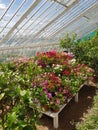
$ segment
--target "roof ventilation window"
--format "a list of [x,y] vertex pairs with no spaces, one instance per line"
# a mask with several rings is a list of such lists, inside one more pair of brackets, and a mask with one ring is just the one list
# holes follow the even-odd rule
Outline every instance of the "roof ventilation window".
[[80,0],[51,0],[58,3],[66,7],[70,6],[74,3]]

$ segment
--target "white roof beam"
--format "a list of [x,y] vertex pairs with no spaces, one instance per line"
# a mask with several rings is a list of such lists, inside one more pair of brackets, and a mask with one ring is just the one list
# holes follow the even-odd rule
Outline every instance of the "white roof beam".
[[54,2],[56,2],[61,5],[65,7],[69,7],[67,5],[62,3],[57,0],[54,0]]
[[[44,33],[45,34],[45,38],[47,38],[56,32],[56,31],[63,27],[62,26],[66,26],[66,24],[68,24],[69,22],[72,21],[72,19],[74,19],[74,17],[77,17],[77,15],[73,17],[73,15],[68,16],[66,15],[66,17],[65,17],[64,16],[62,17],[63,19],[58,21],[58,20],[56,24],[52,24],[52,26],[50,26],[50,28],[47,29],[44,32],[42,32],[42,34],[40,34],[40,37],[41,35],[44,36],[42,35]],[[76,15],[77,13],[79,11],[79,12],[84,12],[85,10],[82,9],[83,5],[85,9],[85,6],[84,6],[87,2],[84,1],[84,2],[81,2],[81,4],[79,4],[79,7],[81,5],[81,7],[80,7],[82,10],[80,11],[80,9],[78,11],[77,8],[74,9],[74,12],[76,12]],[[74,25],[74,23],[72,23]],[[55,27],[57,27],[55,28]],[[89,3],[89,2],[88,3]],[[81,14],[81,13],[80,13]],[[64,25],[63,25],[64,24]],[[61,27],[60,26],[61,26]],[[68,27],[67,27],[68,28]],[[64,30],[65,30],[65,29]]]
[[24,4],[25,4],[26,0],[24,0],[20,6],[19,7],[11,18],[8,22],[3,28],[0,33],[2,33],[5,29],[7,26],[16,15],[20,9],[21,9]]
[[36,0],[29,8],[22,16],[18,21],[7,34],[1,41],[0,44],[2,44],[6,41],[9,36],[19,25],[26,17],[37,5],[40,1],[41,0]]
[[54,22],[61,17],[68,11],[75,5],[79,2],[77,1],[75,2],[70,6],[67,8],[56,17],[46,25],[38,32],[33,36],[36,37],[43,31],[43,30],[49,26]]
[[49,36],[52,38],[56,35],[62,31],[67,27],[69,26],[76,21],[85,15],[91,10],[95,8],[98,4],[98,2],[95,3],[87,9],[85,10],[87,11],[85,11],[79,15],[74,19],[67,24],[67,25],[62,27],[54,33],[53,32],[52,36]]
[[[34,24],[38,18],[40,18],[47,10],[54,5],[51,3],[51,5],[47,6],[47,8],[38,17],[36,17],[36,19],[24,30],[28,34],[28,33],[33,36],[32,34],[34,33],[32,33],[30,34],[29,32],[31,31],[28,30],[29,27],[32,31],[33,29],[35,29],[35,27],[32,28],[30,28],[32,26],[32,24]],[[53,10],[55,10],[55,8],[53,8],[53,10],[48,11],[47,15],[43,17],[44,20],[47,19],[48,15],[53,12]],[[19,40],[20,45],[22,43],[23,44],[24,42],[27,42],[33,38],[30,39],[30,37],[27,37],[27,39],[26,40],[21,40],[21,41]],[[37,23],[37,25],[40,24],[40,21]],[[30,31],[28,32],[28,31]],[[20,43],[20,42],[22,42]],[[18,43],[17,44],[18,44]]]
[[[20,27],[18,31],[15,32],[15,33],[10,39],[15,37],[17,33],[21,30],[22,30],[22,29],[33,17],[40,9],[43,5],[46,5],[44,4],[48,1],[46,1],[43,3],[42,4],[39,8],[27,21]],[[26,31],[29,27],[29,26],[25,29]],[[31,26],[34,21],[30,24]]]
[[44,43],[46,44],[43,44],[39,45],[41,44],[29,46],[23,46],[11,47],[0,47],[0,51],[7,50],[14,50],[21,49],[32,48],[43,47],[52,46],[56,46],[60,45],[56,43],[50,44]]
[[7,9],[5,11],[3,15],[1,16],[0,21],[1,21],[7,12],[15,1],[16,0],[12,0],[9,5]]
[[[78,27],[79,28],[83,28],[87,23],[87,25],[91,23],[92,22],[94,24],[96,24],[96,21],[94,20],[95,18],[98,14],[96,14],[90,18],[89,19],[88,21],[85,21],[80,24],[78,24],[80,25],[76,27],[70,32],[72,33],[76,32],[77,29],[78,31]],[[79,30],[81,33],[81,30],[79,29]]]
[[89,26],[88,28],[84,28],[89,30],[87,30],[82,32],[81,33],[78,37],[78,39],[84,37],[88,35],[92,32],[95,31],[95,30],[98,26],[98,25],[94,26],[96,25],[92,26]]
[[32,40],[33,36],[35,39],[43,30],[49,26],[58,19],[62,16],[68,11],[75,5],[80,1],[78,0],[75,2],[67,8],[57,16],[51,21],[47,24],[38,32],[34,35],[33,34],[31,39],[30,37],[27,41],[26,39],[25,42],[30,42],[28,41]]

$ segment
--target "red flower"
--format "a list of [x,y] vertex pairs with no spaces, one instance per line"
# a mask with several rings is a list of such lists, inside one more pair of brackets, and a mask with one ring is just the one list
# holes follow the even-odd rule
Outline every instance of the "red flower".
[[64,69],[63,74],[67,76],[70,75],[70,71],[69,70],[65,70]]

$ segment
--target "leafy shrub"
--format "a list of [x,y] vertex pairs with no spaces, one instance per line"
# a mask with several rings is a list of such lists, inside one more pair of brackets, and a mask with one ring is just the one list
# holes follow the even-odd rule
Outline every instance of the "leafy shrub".
[[60,47],[65,48],[65,49],[69,48],[71,52],[72,52],[79,63],[83,63],[87,65],[93,69],[95,70],[95,74],[97,77],[98,73],[98,30],[96,30],[95,33],[96,34],[92,37],[87,37],[89,38],[84,40],[78,39],[80,40],[75,40],[76,37],[74,37],[74,34],[71,38],[70,35],[66,35],[65,38],[60,40]]

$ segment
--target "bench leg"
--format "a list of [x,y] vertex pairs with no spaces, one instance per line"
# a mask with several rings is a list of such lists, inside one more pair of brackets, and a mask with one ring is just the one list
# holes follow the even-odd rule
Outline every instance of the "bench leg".
[[58,128],[58,115],[53,118],[53,122],[54,128]]
[[75,97],[75,102],[78,102],[78,92]]

